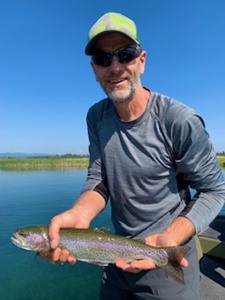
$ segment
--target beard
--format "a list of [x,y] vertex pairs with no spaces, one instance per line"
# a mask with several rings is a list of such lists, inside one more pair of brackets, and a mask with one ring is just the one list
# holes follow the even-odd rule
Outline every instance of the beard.
[[[122,88],[118,88],[112,89],[108,88],[107,85],[104,84],[104,82],[100,82],[100,84],[103,90],[109,98],[113,103],[122,103],[130,100],[134,94],[141,83],[140,79],[140,75],[139,66],[137,70],[133,75],[133,76],[128,78],[128,86],[126,89]],[[115,77],[115,74],[110,74],[114,77]]]

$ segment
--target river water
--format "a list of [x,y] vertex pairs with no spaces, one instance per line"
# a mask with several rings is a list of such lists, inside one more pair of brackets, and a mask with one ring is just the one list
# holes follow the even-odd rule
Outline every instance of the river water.
[[[102,272],[102,268],[94,265],[79,262],[72,266],[68,264],[61,265],[57,263],[54,266],[47,261],[38,257],[35,257],[34,253],[20,249],[12,244],[10,239],[13,231],[17,228],[30,225],[47,224],[53,216],[67,209],[71,206],[78,195],[86,177],[86,170],[80,170],[71,169],[60,171],[0,171],[0,180],[1,184],[0,191],[0,300],[90,300],[98,298],[98,291]],[[110,210],[108,207],[104,212],[99,215],[92,224],[92,227],[105,227],[111,229],[112,227],[110,220]],[[222,213],[225,215],[225,208]]]

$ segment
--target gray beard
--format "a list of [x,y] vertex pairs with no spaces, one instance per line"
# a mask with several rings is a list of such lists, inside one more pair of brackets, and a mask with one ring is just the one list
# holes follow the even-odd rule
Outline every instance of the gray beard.
[[117,103],[122,103],[127,101],[131,99],[131,98],[134,94],[136,90],[138,85],[136,84],[134,84],[130,86],[126,91],[122,91],[122,92],[118,90],[111,91],[106,89],[104,90],[107,95],[112,102]]
[[109,98],[113,103],[122,103],[127,101],[131,99],[132,95],[133,96],[141,82],[140,81],[140,72],[138,71],[135,75],[133,79],[130,83],[130,86],[124,91],[123,89],[122,91],[118,89],[115,90],[111,90],[107,88],[102,84],[100,83],[103,90]]

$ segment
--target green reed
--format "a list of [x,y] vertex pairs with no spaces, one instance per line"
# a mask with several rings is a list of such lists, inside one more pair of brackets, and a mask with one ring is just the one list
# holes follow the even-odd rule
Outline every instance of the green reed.
[[0,158],[0,170],[30,170],[35,169],[33,170],[42,169],[56,169],[77,168],[85,168],[88,166],[89,158],[87,157],[74,157],[70,158],[66,157],[31,157],[27,158]]

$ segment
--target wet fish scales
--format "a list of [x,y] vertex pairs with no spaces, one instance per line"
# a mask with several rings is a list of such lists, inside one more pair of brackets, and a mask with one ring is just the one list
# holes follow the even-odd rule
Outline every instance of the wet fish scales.
[[[98,228],[92,229],[60,229],[60,247],[68,249],[72,254],[76,256],[77,260],[102,265],[108,265],[109,263],[113,263],[118,259],[122,259],[128,262],[135,260],[146,259],[151,259],[157,266],[162,268],[167,274],[180,283],[184,283],[184,278],[183,271],[179,263],[182,258],[186,255],[190,248],[186,246],[160,248],[156,247],[152,247],[138,240],[119,236]],[[51,254],[50,245],[48,237],[48,226],[33,226],[16,230],[12,238],[12,242],[19,247],[29,250],[35,251],[40,253],[40,255],[51,260]]]

